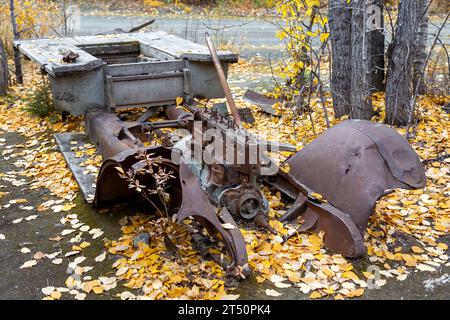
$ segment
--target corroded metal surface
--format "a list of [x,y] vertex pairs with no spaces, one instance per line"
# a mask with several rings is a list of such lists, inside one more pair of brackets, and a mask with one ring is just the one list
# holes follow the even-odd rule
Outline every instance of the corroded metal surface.
[[417,155],[407,141],[393,129],[385,125],[359,120],[348,120],[328,130],[298,153],[286,161],[290,168],[290,174],[316,192],[321,194],[334,206],[347,214],[357,227],[361,234],[364,234],[370,216],[377,200],[385,194],[387,190],[396,188],[415,189],[424,187],[426,183],[425,171]]
[[[136,157],[143,144],[136,134],[163,128],[185,128],[192,134],[170,148],[158,147],[146,148],[146,152],[158,157],[161,165],[170,169],[177,178],[170,185],[173,212],[178,212],[179,222],[192,215],[212,234],[219,232],[233,260],[233,270],[246,271],[247,259],[243,238],[234,219],[250,220],[274,233],[267,220],[268,203],[260,189],[264,183],[281,192],[293,204],[279,220],[283,221],[294,220],[301,216],[304,222],[297,231],[325,232],[323,240],[328,249],[348,257],[361,257],[365,252],[363,240],[369,218],[376,201],[389,190],[395,188],[423,188],[426,181],[424,171],[419,159],[409,144],[394,130],[384,125],[361,121],[346,121],[328,130],[309,145],[286,161],[290,169],[288,173],[279,170],[264,174],[262,168],[271,166],[271,159],[265,156],[257,156],[257,163],[252,163],[249,156],[244,157],[244,163],[230,163],[225,153],[213,152],[213,164],[195,162],[174,164],[172,157],[174,151],[182,153],[193,147],[193,137],[213,128],[220,135],[215,138],[233,142],[228,146],[234,155],[239,149],[249,153],[250,145],[266,143],[249,136],[245,131],[237,129],[231,120],[219,117],[212,111],[197,111],[193,114],[181,108],[169,107],[165,111],[168,121],[152,122],[122,122],[116,115],[105,112],[90,112],[86,118],[86,127],[91,140],[106,158],[100,170],[97,183],[95,205],[102,206],[112,202],[130,200],[136,193],[128,187],[128,183],[119,176],[115,167],[120,166],[125,170],[135,170],[140,164]],[[144,177],[142,183],[147,186],[155,185],[152,177]],[[319,201],[314,194],[319,192],[328,202]],[[209,146],[200,144],[201,151],[207,150]],[[196,120],[202,124],[201,129],[194,126]],[[231,225],[232,229],[224,229],[223,224]]]
[[[137,156],[143,153],[158,161],[158,166],[168,169],[175,178],[169,182],[170,204],[163,204],[169,214],[178,213],[177,219],[179,223],[192,216],[213,235],[219,233],[228,250],[233,262],[229,269],[234,275],[245,276],[249,271],[245,242],[235,219],[242,219],[275,233],[268,223],[269,204],[260,188],[265,184],[280,192],[284,199],[294,203],[279,220],[284,221],[294,220],[301,216],[303,222],[297,231],[324,232],[323,241],[330,250],[348,257],[360,257],[365,253],[364,232],[376,201],[393,188],[415,189],[424,187],[426,183],[425,173],[419,158],[407,141],[394,130],[386,125],[356,120],[345,121],[328,130],[309,145],[286,161],[289,172],[280,171],[267,153],[285,150],[295,152],[294,146],[264,141],[242,129],[240,116],[226,81],[226,77],[211,41],[207,36],[207,41],[217,74],[228,101],[229,113],[219,113],[216,107],[210,110],[187,104],[186,109],[173,105],[163,107],[167,120],[155,122],[147,121],[154,112],[147,112],[136,121],[123,122],[113,113],[102,111],[89,112],[86,116],[86,129],[90,139],[96,146],[105,159],[98,175],[94,204],[99,207],[118,201],[129,201],[140,194],[129,187],[129,182],[119,175],[117,168],[136,174],[150,164]],[[164,137],[176,141],[165,146],[143,147],[159,129],[185,129],[182,136],[167,132]],[[139,182],[152,190],[158,188],[156,178],[148,172],[139,178]],[[317,199],[318,192],[325,199]],[[185,93],[191,90],[185,85]],[[192,157],[192,151],[198,153]]]
[[[183,197],[182,204],[177,217],[179,223],[190,216],[195,218],[206,227],[213,236],[216,230],[220,233],[233,260],[233,264],[230,269],[238,268],[246,274],[249,272],[248,259],[244,239],[236,223],[229,212],[226,207],[222,207],[219,213],[216,213],[217,209],[211,204],[210,200],[205,192],[202,188],[197,178],[187,164],[180,164],[180,180],[183,193]],[[226,229],[222,226],[225,224],[232,226]]]
[[244,100],[255,105],[259,107],[262,111],[271,115],[276,115],[276,112],[274,108],[274,105],[283,101],[279,99],[270,98],[264,95],[251,90],[247,90],[243,97]]
[[[94,205],[99,208],[120,202],[127,202],[139,196],[135,190],[129,188],[129,183],[118,175],[117,167],[121,167],[126,172],[139,164],[139,160],[136,158],[139,153],[138,149],[129,148],[104,161],[100,169],[97,180],[95,192]],[[176,176],[179,168],[170,162],[170,150],[163,147],[150,147],[145,150],[147,154],[152,154],[155,158],[159,158],[158,163],[159,167],[168,168]],[[174,193],[173,201],[170,206],[175,209],[181,201],[181,196],[177,190],[178,189],[175,178],[169,186],[169,191]],[[153,177],[149,176],[143,176],[140,180],[142,184],[154,188],[155,184]]]

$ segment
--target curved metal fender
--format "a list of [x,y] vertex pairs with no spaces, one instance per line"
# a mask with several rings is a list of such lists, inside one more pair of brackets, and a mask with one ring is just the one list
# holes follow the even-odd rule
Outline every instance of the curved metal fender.
[[425,187],[426,183],[425,171],[418,156],[408,142],[398,133],[393,129],[385,125],[363,120],[348,120],[337,125],[328,130],[299,152],[286,161],[290,168],[289,173],[298,181],[324,196],[330,204],[349,215],[350,219],[355,223],[359,231],[363,236],[374,206],[377,200],[386,194],[387,190],[397,188],[416,189]]
[[[176,186],[171,192],[171,207],[175,208],[180,207],[177,217],[178,224],[191,215],[201,224],[206,227],[212,236],[218,230],[230,254],[233,261],[230,272],[234,275],[242,277],[248,275],[250,272],[245,242],[239,228],[226,208],[222,208],[220,212],[216,213],[217,209],[211,204],[207,195],[203,190],[200,185],[197,178],[187,164],[182,164],[178,167],[169,160],[171,150],[163,147],[151,147],[146,149],[147,154],[153,154],[157,157],[161,157],[161,163],[177,171],[180,179],[176,181],[182,186]],[[101,167],[97,181],[96,193],[94,203],[95,207],[103,207],[115,202],[125,201],[137,195],[136,191],[128,187],[128,182],[120,177],[115,167],[120,166],[126,171],[139,165],[139,161],[136,157],[138,153],[138,149],[128,149],[109,159],[105,160]],[[231,224],[235,229],[224,229],[221,224]],[[144,185],[150,185],[148,181],[144,181],[146,178],[151,180],[153,177],[141,177],[142,181]],[[181,189],[181,194],[179,194],[179,189]]]
[[[212,205],[207,195],[201,187],[197,178],[190,168],[187,164],[180,164],[180,168],[179,173],[182,190],[182,203],[176,219],[180,223],[189,216],[196,218],[199,222],[207,227],[209,233],[213,235],[214,229],[220,233],[227,248],[233,260],[232,268],[241,270],[231,270],[232,272],[237,271],[238,274],[242,273],[247,276],[250,272],[245,242],[242,234],[239,228],[226,208],[222,208],[219,213],[216,213],[217,209]],[[231,229],[224,229],[221,224],[230,224],[235,228]]]
[[[100,168],[97,180],[94,202],[94,206],[99,208],[115,202],[126,201],[136,195],[135,190],[129,188],[129,183],[120,177],[116,168],[117,166],[121,166],[124,171],[128,171],[134,165],[140,161],[135,157],[140,153],[138,149],[129,148],[119,153],[113,157],[105,160]],[[146,154],[155,154],[155,158],[160,157],[163,159],[170,159],[171,149],[158,146],[146,148]],[[164,165],[169,165],[170,163],[165,162]],[[175,165],[171,166],[175,169]]]
[[364,244],[363,237],[349,215],[327,203],[314,202],[302,193],[299,193],[297,198],[293,205],[280,219],[280,221],[288,221],[296,219],[301,214],[304,222],[298,230],[300,232],[304,232],[308,231],[318,233],[321,231],[325,232],[323,239],[324,244],[333,252],[341,254],[346,257],[353,258],[359,257],[364,255],[366,251]]

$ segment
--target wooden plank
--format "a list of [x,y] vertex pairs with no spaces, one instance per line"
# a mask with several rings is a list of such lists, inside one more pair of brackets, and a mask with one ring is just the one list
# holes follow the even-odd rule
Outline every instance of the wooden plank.
[[134,63],[120,64],[110,65],[106,67],[107,73],[113,76],[140,75],[143,74],[152,74],[173,71],[181,71],[185,66],[185,62],[181,60],[173,60],[175,61],[153,62],[144,62]]
[[182,72],[177,71],[175,72],[169,72],[158,74],[153,74],[133,75],[121,76],[111,77],[111,81],[116,82],[132,81],[141,80],[160,79],[169,78],[180,77],[184,77],[184,73]]
[[[161,52],[178,59],[183,58],[190,58],[203,61],[212,61],[207,47],[166,33],[161,31],[158,32],[138,33],[129,36],[131,36],[141,41],[145,45],[149,46]],[[218,51],[219,60],[230,62],[236,62],[238,59],[238,55],[234,54],[229,51]]]
[[101,55],[115,55],[120,54],[135,53],[140,54],[140,46],[138,41],[133,41],[131,42],[118,43],[108,44],[97,44],[79,45],[79,49],[80,48],[85,51],[94,56]]
[[151,44],[141,42],[141,52],[143,55],[156,58],[162,61],[171,61],[169,60],[180,59],[162,51],[156,49],[150,45]]
[[86,145],[88,138],[82,133],[59,133],[54,135],[56,141],[60,152],[62,153],[80,188],[81,192],[88,203],[92,203],[95,195],[96,180],[96,176],[91,173],[86,174],[82,173],[87,169],[80,165],[88,159],[88,156],[84,155],[81,157],[77,157],[72,149],[73,147]]
[[68,40],[77,44],[74,45],[97,45],[104,44],[106,45],[111,44],[124,43],[132,41],[136,41],[136,39],[131,38],[126,34],[109,34],[107,35],[84,36],[77,36],[71,37],[61,38],[61,40],[66,41]]
[[[86,72],[96,70],[102,67],[103,61],[100,59],[96,59],[98,60],[88,62],[88,63],[83,64],[75,66],[69,65],[53,66],[50,72],[48,72],[50,74],[56,77],[60,77],[75,73]],[[47,66],[45,66],[46,70],[47,71]]]
[[[183,55],[182,53],[182,58],[187,59],[193,61],[208,62],[212,62],[211,57],[209,53],[208,54],[188,53],[184,53]],[[238,55],[236,54],[231,53],[223,52],[219,55],[219,51],[218,54],[219,60],[223,62],[234,63],[238,62]]]
[[108,112],[112,112],[115,110],[116,104],[114,98],[113,91],[113,85],[112,76],[108,75],[106,77],[106,101],[107,99],[106,104]]
[[118,107],[122,106],[148,104],[156,104],[168,101],[174,102],[177,97],[182,97],[184,93],[184,80],[182,76],[178,77],[163,77],[147,79],[135,79],[135,80],[112,82],[112,90],[111,90],[115,104]]
[[192,85],[192,76],[190,70],[186,68],[183,69],[184,77],[184,93],[185,99],[187,103],[191,103],[192,101],[193,96]]
[[[103,62],[99,59],[73,45],[64,43],[60,40],[56,39],[39,39],[37,40],[19,41],[15,42],[15,46],[24,54],[31,59],[37,62],[44,67],[47,72],[53,76],[62,75],[69,71],[74,72],[91,71],[101,66]],[[78,53],[80,57],[73,63],[63,63],[62,58],[68,50]]]
[[136,56],[99,56],[99,58],[109,65],[122,64],[135,63],[138,61]]

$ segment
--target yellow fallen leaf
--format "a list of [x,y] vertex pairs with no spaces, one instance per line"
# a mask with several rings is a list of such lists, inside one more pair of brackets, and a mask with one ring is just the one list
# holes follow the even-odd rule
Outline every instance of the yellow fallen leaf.
[[422,271],[427,271],[432,272],[436,271],[436,269],[426,264],[419,264],[415,267],[419,270]]
[[421,248],[417,246],[412,246],[411,249],[414,253],[418,253],[419,254],[424,252],[425,251]]
[[120,276],[124,274],[128,271],[128,267],[126,266],[127,267],[122,267],[117,270],[116,275],[116,276]]
[[28,260],[30,261],[26,261],[21,267],[20,265],[20,269],[26,268],[30,268],[37,264],[37,261],[35,260]]
[[90,246],[90,243],[88,242],[82,242],[79,247],[83,249],[84,249]]
[[360,288],[349,292],[346,296],[349,297],[358,297],[362,295],[363,295],[365,290],[362,288]]
[[309,298],[314,299],[321,298],[322,296],[318,291],[314,291],[310,294]]
[[282,295],[282,294],[276,291],[277,290],[270,289],[266,289],[265,291],[266,295],[274,297],[278,297]]
[[25,199],[21,198],[22,199],[16,199],[9,201],[9,203],[14,204],[20,204],[25,203],[29,200]]
[[62,294],[58,291],[55,291],[51,293],[50,297],[52,297],[54,299],[58,300],[60,299]]
[[101,286],[95,286],[97,287],[93,287],[93,292],[98,295],[98,294],[102,294],[104,291],[103,287]]
[[360,280],[356,274],[354,272],[350,271],[345,271],[342,275],[344,278],[354,280],[354,281],[358,281]]
[[76,283],[75,279],[73,277],[69,276],[66,280],[65,283],[66,285],[69,289],[75,287]]

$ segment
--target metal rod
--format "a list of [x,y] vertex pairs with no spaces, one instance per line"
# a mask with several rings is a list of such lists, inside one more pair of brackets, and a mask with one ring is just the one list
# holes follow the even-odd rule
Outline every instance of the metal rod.
[[154,23],[155,21],[155,19],[153,19],[151,20],[146,22],[136,27],[130,29],[128,32],[131,33],[139,31],[139,30],[144,28]]
[[237,126],[240,127],[241,125],[241,119],[234,101],[224,72],[220,62],[215,48],[212,42],[208,33],[206,31],[206,40],[213,62],[215,66],[218,77],[225,94],[228,104],[229,111],[232,115]]
[[169,121],[149,122],[143,122],[142,125],[147,129],[151,131],[156,129],[171,128],[181,128],[185,126],[185,122],[178,120],[167,120]]

